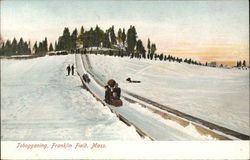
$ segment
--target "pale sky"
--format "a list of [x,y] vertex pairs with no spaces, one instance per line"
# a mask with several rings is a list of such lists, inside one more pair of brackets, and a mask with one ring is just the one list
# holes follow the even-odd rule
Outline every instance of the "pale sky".
[[116,32],[119,27],[123,27],[127,30],[131,24],[137,28],[138,38],[143,40],[145,48],[148,36],[152,42],[156,43],[158,53],[162,52],[188,56],[198,56],[208,58],[226,55],[232,59],[239,57],[245,59],[249,54],[249,2],[246,0],[196,1],[166,1],[162,0],[158,1],[148,0],[133,1],[123,0],[96,0],[92,1],[88,0],[30,0],[5,0],[1,2],[1,35],[4,40],[23,37],[25,40],[42,41],[46,35],[50,42],[54,42],[62,33],[64,27],[69,27],[71,32],[75,27],[79,30],[82,25],[86,29],[93,27],[97,24],[103,29],[107,29],[114,24]]

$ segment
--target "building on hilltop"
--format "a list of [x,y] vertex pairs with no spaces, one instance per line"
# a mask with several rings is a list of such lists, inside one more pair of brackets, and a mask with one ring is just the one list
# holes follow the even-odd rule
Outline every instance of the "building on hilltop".
[[215,61],[213,61],[209,63],[208,66],[212,67],[216,67],[217,65]]

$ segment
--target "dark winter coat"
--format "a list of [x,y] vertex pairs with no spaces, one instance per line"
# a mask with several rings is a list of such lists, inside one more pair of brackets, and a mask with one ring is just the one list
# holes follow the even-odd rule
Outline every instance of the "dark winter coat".
[[74,74],[74,68],[73,64],[71,68],[72,74],[73,76]]
[[114,91],[116,93],[118,98],[120,99],[121,91],[122,90],[118,87],[116,87],[113,89],[113,93]]
[[110,103],[112,94],[111,89],[107,86],[105,86],[105,101],[108,103]]
[[70,70],[70,66],[67,66],[66,70],[69,72]]
[[70,66],[67,66],[66,71],[67,69],[68,75],[70,75],[70,70],[71,70]]

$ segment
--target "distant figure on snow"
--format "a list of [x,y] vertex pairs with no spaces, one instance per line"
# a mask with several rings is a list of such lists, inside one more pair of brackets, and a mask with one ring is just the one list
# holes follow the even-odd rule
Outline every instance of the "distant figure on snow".
[[90,81],[90,79],[87,74],[83,74],[83,76],[82,77],[85,82],[89,83]]
[[74,74],[74,63],[71,67],[72,73],[73,76]]
[[71,69],[69,64],[66,69],[68,73],[68,77],[70,75],[70,71]]
[[128,81],[130,83],[141,83],[141,81],[139,81],[131,80],[131,78],[127,78],[126,81]]

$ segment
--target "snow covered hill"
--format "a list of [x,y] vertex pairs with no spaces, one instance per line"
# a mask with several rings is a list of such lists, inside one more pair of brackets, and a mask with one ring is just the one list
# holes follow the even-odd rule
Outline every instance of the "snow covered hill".
[[[66,76],[66,65],[75,63],[75,59],[74,55],[68,55],[64,56],[47,56],[35,59],[21,60],[17,60],[5,59],[1,60],[1,140],[143,140],[136,131],[134,127],[128,127],[115,116],[107,107],[102,105],[88,92],[82,89],[82,85],[79,76]],[[99,77],[105,81],[108,79],[113,78],[118,81],[122,89],[128,90],[135,93],[173,107],[182,111],[225,126],[240,132],[249,134],[247,131],[249,111],[247,101],[249,101],[248,96],[248,72],[237,70],[226,70],[171,63],[142,60],[95,55],[90,55],[90,60],[92,64],[93,70]],[[124,100],[124,106],[116,109],[131,120],[142,129],[145,130],[158,140],[214,140],[212,137],[199,134],[192,125],[185,127],[180,126],[179,124],[170,120],[166,120],[159,116],[141,107],[137,104],[132,104]],[[90,87],[100,94],[102,99],[104,93],[104,89],[98,86],[92,81]],[[132,84],[125,81],[127,77],[143,82],[139,84]],[[81,61],[79,57],[76,60]]]
[[[9,60],[5,59],[1,61],[1,125],[1,139],[5,141],[8,140],[25,140],[29,141],[38,140],[149,140],[148,138],[142,139],[133,127],[129,127],[124,123],[113,113],[94,98],[90,93],[83,89],[79,76],[66,76],[66,65],[75,63],[75,59],[74,55],[67,55],[65,56],[47,56],[35,59],[21,60]],[[141,107],[136,104],[132,104],[124,100],[124,105],[116,109],[143,130],[146,131],[157,140],[215,140],[210,136],[200,135],[196,130],[193,125],[188,125],[187,127],[183,127],[179,124],[170,120],[166,120],[159,116]],[[97,86],[92,80],[91,86],[95,91],[99,91],[101,99],[104,93],[104,89]]]
[[[131,59],[127,57],[122,58],[99,55],[89,55],[90,61],[92,65],[93,72],[97,75],[99,79],[106,81],[111,78],[117,80],[121,88],[130,91],[178,110],[211,122],[228,128],[244,134],[250,135],[249,130],[249,70],[228,69],[214,68],[169,62],[154,61],[146,60]],[[126,82],[126,78],[130,77],[133,80],[139,80],[143,83],[135,84]]]
[[85,90],[81,88],[82,84],[78,76],[66,76],[66,65],[74,63],[74,55],[68,55],[66,56],[48,56],[34,59],[24,60],[1,60],[1,140],[25,140],[29,141],[36,140],[143,140],[137,133],[133,127],[129,127],[119,120],[108,108],[103,106],[98,102]]

